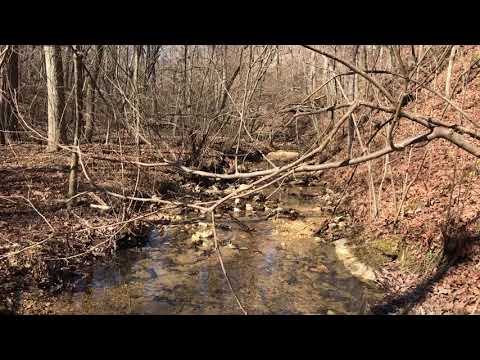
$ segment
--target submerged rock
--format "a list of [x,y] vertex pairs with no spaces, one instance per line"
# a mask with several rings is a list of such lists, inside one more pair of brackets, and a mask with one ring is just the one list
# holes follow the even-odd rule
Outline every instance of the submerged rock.
[[210,239],[207,239],[203,240],[200,247],[205,250],[208,250],[214,247],[214,241]]
[[260,193],[260,194],[255,195],[253,198],[254,201],[257,202],[264,202],[266,199],[265,195]]
[[213,231],[212,229],[208,229],[206,230],[198,231],[192,235],[191,240],[194,243],[204,242],[202,240],[213,236]]
[[145,270],[151,275],[149,276],[153,279],[158,278],[158,275],[154,268],[149,268]]
[[319,265],[312,267],[311,266],[308,270],[311,272],[320,273],[324,273],[328,272],[328,268],[324,265],[323,264],[319,264]]
[[[269,215],[269,217],[276,216],[276,218],[286,218],[292,220],[296,220],[299,216],[300,218],[300,214],[297,210],[289,208],[286,209],[281,207],[276,207],[278,208],[273,209]],[[269,210],[265,205],[265,209]]]

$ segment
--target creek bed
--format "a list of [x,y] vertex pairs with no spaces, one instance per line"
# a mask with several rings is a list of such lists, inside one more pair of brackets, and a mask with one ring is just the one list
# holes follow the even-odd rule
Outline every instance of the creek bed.
[[[309,201],[297,202],[296,207],[307,216],[302,221],[280,220],[260,220],[255,216],[241,216],[241,221],[255,231],[246,233],[233,221],[219,219],[218,224],[224,225],[217,230],[225,267],[236,293],[242,304],[249,314],[363,314],[367,312],[368,306],[381,296],[381,292],[371,283],[364,282],[352,275],[336,257],[332,244],[316,242],[307,228],[319,223]],[[77,282],[71,291],[60,294],[51,305],[50,312],[61,314],[241,314],[240,310],[227,283],[215,253],[206,253],[192,246],[189,233],[177,227],[152,228],[149,234],[149,241],[146,247],[119,251],[111,262],[93,267],[84,278]]]

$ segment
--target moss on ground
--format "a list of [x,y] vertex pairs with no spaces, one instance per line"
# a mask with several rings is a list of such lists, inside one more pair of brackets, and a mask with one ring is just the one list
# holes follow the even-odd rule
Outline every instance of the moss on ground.
[[377,250],[386,256],[395,258],[398,257],[400,250],[401,237],[397,235],[387,235],[372,241],[370,246]]
[[401,249],[398,259],[400,268],[405,271],[418,274],[424,274],[429,273],[435,269],[440,262],[442,257],[442,252],[440,248],[436,249],[432,249],[428,250],[424,256],[419,257],[413,246],[406,246]]
[[423,274],[431,272],[439,263],[442,256],[441,249],[431,249],[423,256],[419,257],[417,249],[411,245],[406,247],[401,237],[397,235],[389,235],[379,238],[373,239],[367,235],[358,234],[352,241],[354,245],[352,251],[361,261],[375,269],[379,269],[387,263],[392,261],[396,261],[400,268],[406,272],[418,274]]
[[352,249],[353,254],[362,262],[375,269],[379,269],[381,267],[386,263],[392,260],[386,256],[380,251],[366,244],[361,245],[357,243]]

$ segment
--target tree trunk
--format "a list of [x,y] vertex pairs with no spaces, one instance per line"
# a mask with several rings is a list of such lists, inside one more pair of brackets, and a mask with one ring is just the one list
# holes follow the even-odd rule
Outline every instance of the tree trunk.
[[[72,46],[65,46],[65,50],[62,53],[62,63],[64,86],[64,103],[63,118],[65,124],[73,124],[74,114],[74,102],[73,95],[74,69],[74,65],[71,63],[73,58]],[[67,136],[67,134],[64,135]]]
[[64,91],[63,72],[61,52],[60,46],[44,46],[45,62],[46,65],[48,106],[48,140],[47,151],[57,151],[59,142],[65,142],[66,135],[65,132],[66,126],[64,119]]
[[134,51],[133,75],[133,87],[134,97],[135,111],[134,109],[135,115],[135,126],[136,130],[135,137],[137,147],[139,146],[140,130],[140,110],[139,87],[139,70],[140,66],[141,46],[136,45]]
[[[78,150],[79,138],[79,129],[82,118],[82,110],[83,100],[82,96],[83,74],[81,49],[75,45],[74,47],[74,75],[75,97],[75,116],[74,135],[73,144]],[[78,167],[79,157],[77,151],[71,153],[72,154],[69,178],[68,198],[72,198],[76,193],[77,189]],[[73,199],[67,204],[70,208],[73,204]]]
[[[348,121],[348,129],[347,148],[348,158],[352,158],[353,145],[354,137],[354,128],[353,117],[350,117]],[[352,100],[356,100],[357,96],[357,74],[353,74],[352,85]],[[359,48],[359,44],[354,47],[353,54],[353,62],[357,67],[357,57]]]
[[103,57],[103,45],[95,45],[95,65],[94,70],[92,74],[93,80],[89,78],[87,94],[86,100],[85,123],[85,139],[89,144],[92,140],[93,132],[93,128],[95,120],[95,102],[96,90],[95,86],[92,82],[97,82],[99,72]]
[[445,96],[450,99],[451,93],[451,76],[453,68],[454,61],[456,50],[457,50],[457,46],[453,46],[451,50],[448,66],[446,82],[445,89]]
[[19,78],[18,67],[18,55],[16,46],[12,45],[13,46],[8,46],[4,55],[4,65],[0,70],[0,144],[10,143],[12,141],[18,139],[18,136],[15,132],[17,128],[18,120],[16,113],[16,106],[15,106],[17,94]]

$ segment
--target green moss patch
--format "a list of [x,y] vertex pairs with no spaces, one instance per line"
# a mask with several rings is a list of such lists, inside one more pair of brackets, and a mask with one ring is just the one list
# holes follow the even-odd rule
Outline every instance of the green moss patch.
[[381,238],[371,241],[369,245],[373,248],[377,250],[381,253],[386,256],[395,258],[398,257],[400,250],[401,237],[396,235],[388,235],[390,236],[385,236]]

